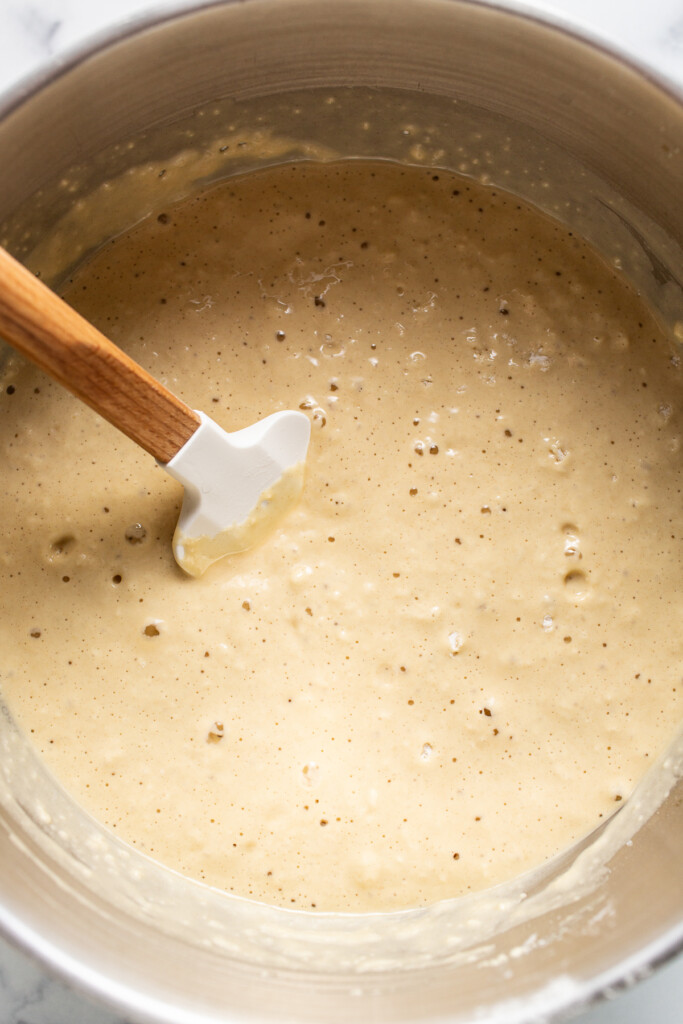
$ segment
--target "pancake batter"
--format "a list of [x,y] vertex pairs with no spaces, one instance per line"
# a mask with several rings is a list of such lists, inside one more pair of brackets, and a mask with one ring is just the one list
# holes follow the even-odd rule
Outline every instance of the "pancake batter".
[[532,867],[592,829],[614,811],[670,740],[680,716],[681,641],[680,618],[681,371],[679,357],[636,296],[578,238],[510,196],[439,171],[351,162],[284,166],[230,181],[150,219],[106,246],[70,283],[65,298],[172,389],[232,431],[283,407],[306,410],[313,427],[303,499],[263,544],[190,580],[174,563],[170,544],[182,492],[146,454],[16,356],[4,374],[0,398],[0,437],[5,461],[0,596],[1,694],[73,796],[123,838],[164,863],[228,891],[297,909],[364,911],[414,906],[484,888]]

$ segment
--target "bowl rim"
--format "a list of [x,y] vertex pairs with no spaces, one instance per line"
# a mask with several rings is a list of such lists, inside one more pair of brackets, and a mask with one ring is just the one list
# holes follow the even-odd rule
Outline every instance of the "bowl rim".
[[[169,0],[163,7],[151,8],[112,22],[88,34],[85,38],[67,46],[62,54],[47,56],[36,69],[23,74],[15,84],[0,92],[0,123],[42,90],[77,66],[100,53],[150,29],[206,11],[235,4],[257,3],[261,0]],[[446,4],[487,8],[492,11],[501,11],[524,22],[531,22],[569,37],[620,63],[666,93],[677,102],[683,105],[683,73],[679,82],[655,67],[650,60],[629,50],[625,45],[607,39],[580,19],[522,0],[440,0]],[[397,0],[369,0],[376,4],[392,4]],[[400,0],[419,4],[423,0]]]

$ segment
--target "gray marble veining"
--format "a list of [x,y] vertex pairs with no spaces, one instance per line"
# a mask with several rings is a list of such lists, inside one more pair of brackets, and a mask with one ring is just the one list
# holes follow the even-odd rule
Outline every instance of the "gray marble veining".
[[38,965],[22,952],[12,947],[4,940],[0,938],[0,1023],[5,1024],[131,1024],[127,1019],[93,1003],[81,993],[73,990],[66,984],[50,976]]

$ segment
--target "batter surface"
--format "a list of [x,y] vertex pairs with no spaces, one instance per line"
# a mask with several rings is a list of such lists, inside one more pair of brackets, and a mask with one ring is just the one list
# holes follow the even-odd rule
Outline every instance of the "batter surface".
[[352,162],[285,166],[228,182],[147,221],[109,244],[70,282],[66,299],[192,405],[233,431],[281,408],[302,408],[313,425],[302,501],[262,546],[219,564],[198,581],[183,575],[170,552],[181,489],[143,452],[16,356],[5,369],[0,397],[3,470],[0,608],[2,695],[64,785],[93,814],[153,858],[231,892],[299,909],[362,911],[413,906],[487,887],[540,863],[610,816],[671,738],[681,712],[681,367],[672,347],[637,298],[579,239],[510,196],[439,171]]

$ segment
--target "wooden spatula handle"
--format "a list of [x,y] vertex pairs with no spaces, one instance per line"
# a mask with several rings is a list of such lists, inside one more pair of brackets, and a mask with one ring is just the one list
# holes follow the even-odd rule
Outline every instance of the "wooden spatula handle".
[[195,432],[200,423],[198,415],[56,295],[4,250],[0,247],[0,336],[161,462],[167,463]]

